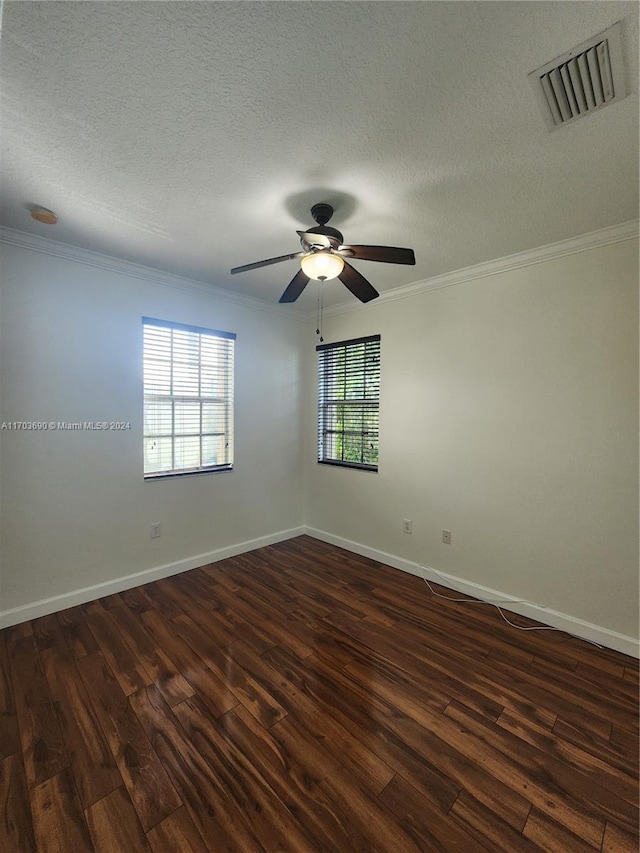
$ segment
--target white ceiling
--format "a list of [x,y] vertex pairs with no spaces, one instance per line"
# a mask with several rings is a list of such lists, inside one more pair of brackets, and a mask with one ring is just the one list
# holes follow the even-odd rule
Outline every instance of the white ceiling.
[[[380,293],[456,269],[519,252],[638,217],[638,4],[615,2],[317,2],[4,2],[1,45],[2,113],[2,163],[0,224],[185,276],[275,303],[297,269],[295,260],[230,277],[231,267],[299,250],[295,230],[313,225],[308,208],[320,200],[337,208],[331,224],[342,231],[347,242],[407,246],[416,250],[416,267],[354,262]],[[629,97],[552,133],[548,133],[526,74],[622,19]],[[354,299],[338,281],[325,283],[325,305]],[[60,219],[56,226],[41,225],[29,217],[34,204],[53,209]],[[316,295],[309,286],[297,304],[281,310],[311,309]]]

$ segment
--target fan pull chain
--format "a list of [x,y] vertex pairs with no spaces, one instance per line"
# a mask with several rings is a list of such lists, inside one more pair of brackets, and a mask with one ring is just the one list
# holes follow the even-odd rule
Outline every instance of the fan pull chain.
[[320,336],[320,343],[324,341],[322,334],[323,306],[323,289],[321,280],[318,284],[317,311],[317,323],[316,334]]

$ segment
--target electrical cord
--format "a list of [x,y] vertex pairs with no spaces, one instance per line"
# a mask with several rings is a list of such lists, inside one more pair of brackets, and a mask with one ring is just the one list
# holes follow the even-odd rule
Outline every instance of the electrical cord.
[[[420,576],[429,588],[429,591],[438,598],[444,598],[445,601],[450,601],[461,604],[488,604],[495,608],[507,624],[519,631],[560,631],[560,628],[552,628],[548,625],[529,627],[522,625],[518,625],[514,622],[510,622],[504,614],[500,604],[531,604],[524,598],[511,598],[513,599],[499,598],[494,599],[488,598],[477,599],[471,598],[452,598],[435,591],[423,573],[425,566],[417,566],[420,570]],[[443,577],[436,569],[429,568],[429,571],[440,578]]]
[[[423,572],[425,567],[419,566],[420,574],[422,579],[433,595],[448,601],[456,603],[479,604],[487,604],[496,608],[505,622],[510,626],[518,630],[525,631],[550,631],[563,632],[562,629],[549,626],[521,626],[509,620],[505,615],[499,603],[507,604],[520,603],[532,604],[526,600],[520,599],[514,599],[508,600],[502,599],[494,600],[484,599],[452,598],[441,594],[435,591],[428,579]],[[591,640],[571,634],[578,639],[584,640],[600,649],[605,647]],[[436,570],[429,567],[429,570],[442,579],[443,575]]]
[[[530,627],[520,626],[507,619],[502,609],[496,601],[504,604],[515,603],[529,603],[525,600],[506,600],[502,599],[494,601],[482,599],[482,600],[456,598],[452,598],[443,595],[435,591],[428,579],[422,573],[421,575],[423,580],[433,595],[448,601],[456,603],[479,604],[488,604],[495,607],[499,612],[506,623],[519,630],[544,630],[559,631],[560,629],[548,626],[538,626]],[[436,570],[430,569],[436,574],[441,577]]]

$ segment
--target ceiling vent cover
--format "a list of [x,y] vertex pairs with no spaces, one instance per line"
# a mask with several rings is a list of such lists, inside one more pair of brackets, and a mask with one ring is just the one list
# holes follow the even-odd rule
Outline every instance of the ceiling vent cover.
[[625,97],[626,93],[623,64],[621,21],[608,29],[528,75],[550,132]]

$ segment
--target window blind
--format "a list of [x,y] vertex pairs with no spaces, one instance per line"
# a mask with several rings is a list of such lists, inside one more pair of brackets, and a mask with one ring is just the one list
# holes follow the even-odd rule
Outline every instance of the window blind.
[[144,403],[144,477],[153,477],[231,469],[233,465],[233,378],[235,334],[179,324],[143,317]]
[[380,335],[318,346],[318,462],[378,471],[379,439],[380,359]]

